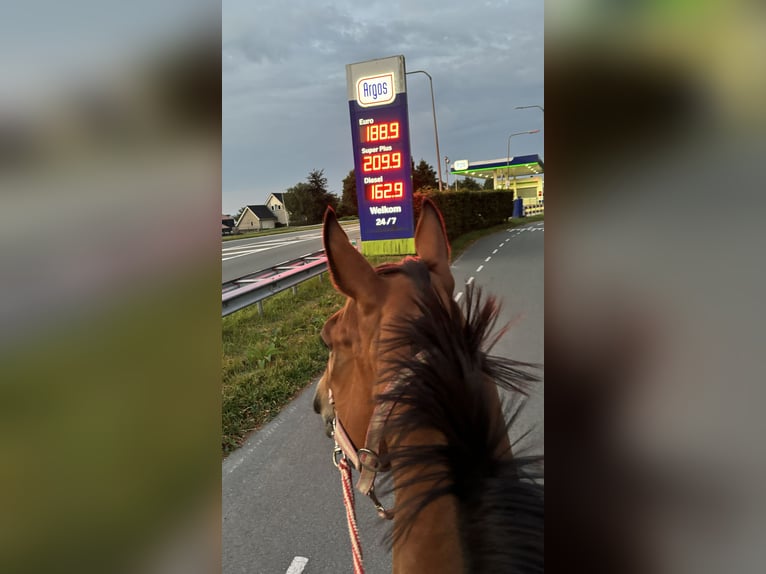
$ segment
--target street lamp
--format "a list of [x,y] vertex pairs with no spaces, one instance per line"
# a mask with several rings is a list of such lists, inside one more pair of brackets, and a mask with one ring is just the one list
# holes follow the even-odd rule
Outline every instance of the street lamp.
[[[532,134],[539,133],[539,128],[534,130],[518,132],[510,134],[508,138],[507,161],[507,166],[506,179],[509,177],[510,161],[510,142],[512,137],[520,135],[528,134]],[[509,185],[506,180],[506,186]]]
[[540,109],[543,114],[543,123],[544,121],[544,109],[542,106],[538,105],[527,105],[523,106],[517,106],[513,109],[521,110],[522,109],[526,109],[535,108]]
[[420,70],[414,70],[416,71],[407,72],[406,75],[418,73],[425,74],[428,78],[430,87],[432,103],[432,111],[433,115],[437,161],[437,165],[439,181],[438,182],[439,191],[442,192],[442,177],[440,159],[440,155],[437,124],[435,109],[434,92],[433,93],[432,77],[426,71]]
[[524,106],[517,106],[513,109],[522,109],[537,108],[541,110],[544,114],[544,109],[542,106],[536,105],[528,105]]

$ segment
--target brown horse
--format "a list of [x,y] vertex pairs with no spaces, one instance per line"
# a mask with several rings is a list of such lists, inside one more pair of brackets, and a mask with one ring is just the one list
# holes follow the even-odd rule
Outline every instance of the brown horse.
[[394,573],[543,572],[543,488],[532,479],[542,477],[538,458],[513,456],[497,386],[522,393],[528,383],[539,379],[528,372],[531,365],[489,356],[487,352],[502,334],[490,337],[499,311],[492,297],[482,302],[481,293],[468,288],[464,313],[453,300],[454,279],[450,271],[450,249],[440,212],[430,200],[424,201],[415,234],[416,256],[375,268],[352,246],[330,208],[325,214],[323,234],[330,275],[336,288],[348,298],[343,308],[327,321],[320,335],[330,351],[327,367],[314,397],[314,409],[323,417],[328,435],[338,440],[339,430],[361,464],[362,476],[357,487],[377,501],[372,487],[376,473],[389,470],[394,498],[392,542]]

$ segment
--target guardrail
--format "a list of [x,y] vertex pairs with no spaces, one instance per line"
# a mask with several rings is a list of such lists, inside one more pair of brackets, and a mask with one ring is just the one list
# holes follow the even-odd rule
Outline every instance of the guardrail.
[[323,249],[280,264],[222,284],[222,317],[226,316],[253,304],[258,304],[259,313],[263,313],[262,300],[290,288],[294,290],[299,283],[316,276],[320,275],[327,270],[327,259]]

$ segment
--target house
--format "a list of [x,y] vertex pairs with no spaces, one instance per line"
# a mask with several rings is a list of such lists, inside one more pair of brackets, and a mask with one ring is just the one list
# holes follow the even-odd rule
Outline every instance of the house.
[[277,217],[273,214],[271,210],[264,205],[247,205],[236,223],[236,228],[240,234],[250,231],[258,231],[266,229],[272,229],[276,227]]
[[267,199],[265,204],[277,218],[277,221],[282,225],[289,225],[289,215],[286,209],[284,201],[284,193],[271,193]]
[[231,234],[234,230],[235,226],[235,222],[234,218],[230,215],[222,214],[222,235],[227,235]]

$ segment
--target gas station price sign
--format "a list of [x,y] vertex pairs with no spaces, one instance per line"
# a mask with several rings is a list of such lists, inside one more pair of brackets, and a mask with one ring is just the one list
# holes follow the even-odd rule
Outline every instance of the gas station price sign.
[[347,65],[347,81],[357,194],[363,252],[371,254],[405,254],[414,252],[414,223],[413,219],[411,161],[405,76],[403,55]]

